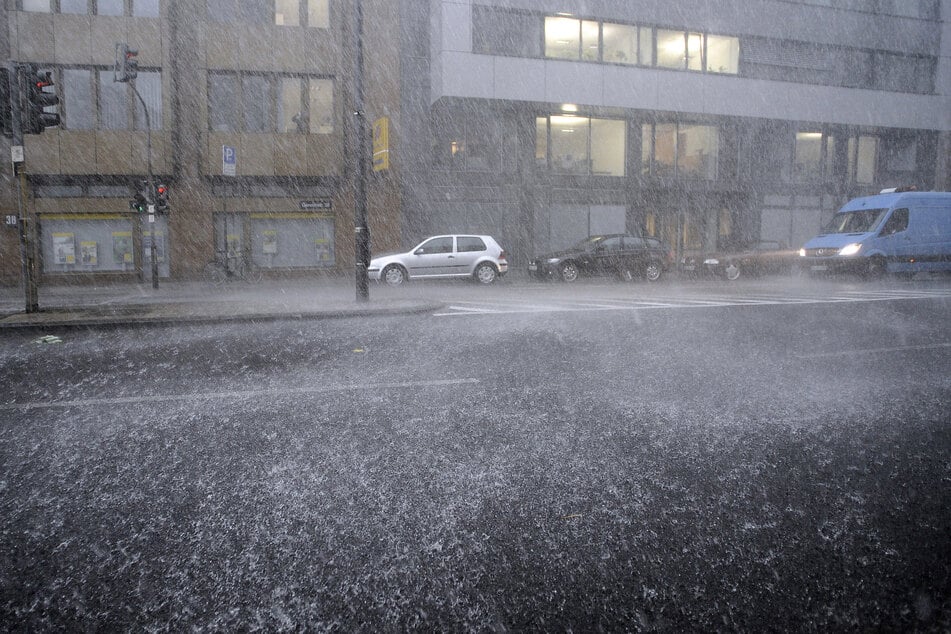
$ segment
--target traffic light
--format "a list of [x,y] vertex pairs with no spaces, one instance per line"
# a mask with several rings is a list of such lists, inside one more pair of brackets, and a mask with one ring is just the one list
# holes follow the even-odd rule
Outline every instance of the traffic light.
[[155,188],[155,204],[156,212],[160,213],[164,213],[168,212],[168,189],[166,185],[162,184],[157,184]]
[[130,209],[138,213],[147,213],[150,202],[149,197],[149,187],[147,181],[140,181],[139,187],[136,191],[133,198],[129,203]]
[[51,71],[37,71],[36,67],[32,65],[25,66],[27,85],[27,102],[25,106],[23,130],[24,134],[41,134],[47,127],[58,126],[60,122],[60,114],[46,111],[47,108],[58,105],[60,101],[55,92]]
[[119,82],[128,82],[137,78],[138,68],[138,57],[139,51],[130,47],[126,44],[117,42],[114,72],[114,81]]

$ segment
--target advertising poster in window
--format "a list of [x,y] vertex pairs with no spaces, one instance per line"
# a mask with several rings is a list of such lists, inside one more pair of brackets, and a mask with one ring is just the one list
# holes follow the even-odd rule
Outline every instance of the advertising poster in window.
[[80,241],[80,258],[82,265],[89,266],[98,266],[98,243],[94,241]]
[[276,230],[264,230],[262,237],[262,252],[267,255],[274,255],[278,253],[278,238]]
[[331,249],[330,242],[327,238],[317,237],[315,240],[316,251],[320,262],[327,262],[331,260]]
[[52,237],[53,241],[54,260],[55,264],[61,265],[76,264],[75,244],[74,233],[53,233]]
[[116,264],[133,264],[132,232],[112,232],[113,248],[113,259]]

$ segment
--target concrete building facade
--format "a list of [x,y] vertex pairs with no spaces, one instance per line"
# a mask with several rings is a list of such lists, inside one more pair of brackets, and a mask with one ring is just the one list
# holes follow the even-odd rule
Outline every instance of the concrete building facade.
[[[43,283],[149,279],[151,236],[155,233],[160,277],[187,279],[199,277],[209,262],[217,261],[239,275],[252,271],[265,275],[307,275],[353,269],[355,120],[352,112],[354,65],[354,3],[326,0],[6,0],[2,18],[0,47],[7,59],[51,73],[60,102],[61,125],[24,137],[23,187],[8,163],[0,182],[0,203],[6,216],[24,213]],[[393,212],[372,217],[370,229],[381,236],[397,234],[399,203],[390,177],[379,177],[368,188],[372,204]],[[374,65],[378,59],[367,55],[364,83],[368,102],[394,116],[398,108],[397,83]],[[170,213],[153,218],[130,211],[129,200],[147,175],[170,188]],[[7,226],[0,236],[0,283],[15,284],[20,280],[21,249],[15,226]],[[138,50],[139,72],[134,84],[115,82],[116,45],[121,42]],[[395,24],[394,4],[368,0],[364,5],[366,24]],[[398,49],[392,29],[372,34],[373,42],[387,50]]]
[[796,246],[809,239],[845,200],[892,186],[913,185],[924,190],[947,190],[951,184],[949,132],[951,128],[951,5],[947,0],[898,1],[884,0],[626,1],[622,0],[446,0],[403,6],[404,29],[416,31],[404,48],[404,68],[415,63],[421,72],[403,78],[403,113],[420,113],[417,119],[403,118],[404,171],[413,174],[404,187],[404,232],[417,236],[448,230],[496,233],[518,267],[532,254],[561,247],[590,234],[629,230],[662,237],[678,252],[706,251],[744,240],[774,239]]

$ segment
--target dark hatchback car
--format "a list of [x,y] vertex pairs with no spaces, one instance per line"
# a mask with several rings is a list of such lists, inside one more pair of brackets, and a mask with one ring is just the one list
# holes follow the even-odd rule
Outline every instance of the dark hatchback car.
[[688,255],[681,260],[681,272],[688,274],[710,274],[730,280],[735,280],[745,275],[753,276],[775,274],[788,274],[798,269],[798,252],[790,249],[783,242],[773,241],[762,241],[755,243],[726,249],[722,252],[700,255]]
[[672,263],[672,253],[669,247],[658,239],[627,234],[592,235],[568,249],[535,257],[529,263],[529,274],[538,279],[557,279],[567,282],[573,282],[583,275],[613,275],[624,281],[630,281],[639,276],[652,282],[657,281]]

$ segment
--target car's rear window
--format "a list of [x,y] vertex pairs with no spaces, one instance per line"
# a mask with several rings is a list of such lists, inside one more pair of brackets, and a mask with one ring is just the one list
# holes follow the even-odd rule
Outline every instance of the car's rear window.
[[468,236],[462,236],[457,238],[457,248],[458,252],[470,252],[485,251],[486,247],[484,242],[481,238]]

